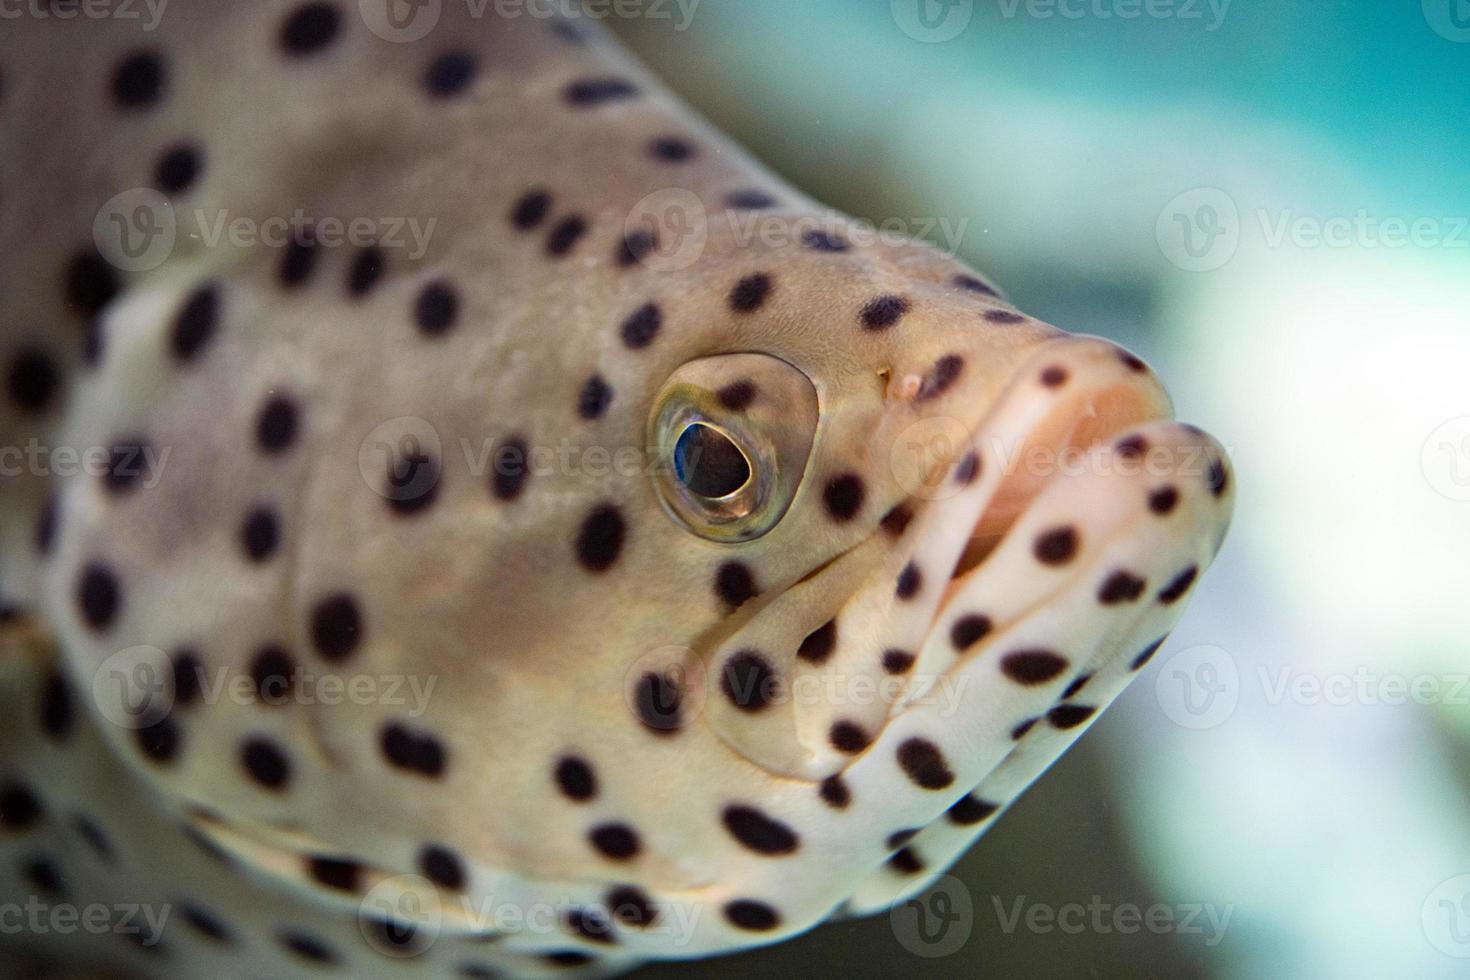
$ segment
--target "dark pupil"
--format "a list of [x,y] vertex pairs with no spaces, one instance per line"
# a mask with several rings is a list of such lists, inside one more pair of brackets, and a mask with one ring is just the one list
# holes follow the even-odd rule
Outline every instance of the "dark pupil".
[[679,438],[674,451],[675,476],[693,493],[702,497],[717,498],[731,494],[745,484],[750,476],[749,465],[745,457],[729,438],[717,430],[705,425],[696,423],[687,427]]

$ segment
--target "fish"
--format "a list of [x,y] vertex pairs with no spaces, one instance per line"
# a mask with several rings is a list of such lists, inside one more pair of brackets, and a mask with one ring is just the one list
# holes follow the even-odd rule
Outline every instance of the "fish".
[[471,5],[276,1],[169,5],[152,29],[119,16],[63,21],[43,5],[0,35],[0,447],[6,467],[0,535],[0,893],[25,925],[0,937],[16,961],[127,976],[607,976],[649,961],[694,960],[780,942],[835,918],[878,913],[922,891],[987,831],[1157,653],[1227,532],[1236,482],[1222,445],[1181,422],[1149,365],[1106,339],[1068,333],[1022,313],[993,283],[933,244],[883,235],[795,190],[698,117],[595,22]]

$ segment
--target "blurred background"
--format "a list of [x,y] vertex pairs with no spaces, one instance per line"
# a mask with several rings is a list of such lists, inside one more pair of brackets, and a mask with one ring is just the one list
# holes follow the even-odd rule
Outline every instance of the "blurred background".
[[1167,648],[1101,721],[923,901],[934,928],[915,934],[912,910],[823,928],[793,943],[725,961],[647,969],[639,977],[782,975],[969,977],[1470,977],[1470,329],[1470,1],[1374,3],[1277,0],[670,0],[665,15],[608,21],[685,98],[803,191],[849,213],[924,233],[996,279],[1027,312],[1072,330],[1109,336],[1146,356],[1172,388],[1180,417],[1204,425],[1228,446],[1240,476],[1236,526]]

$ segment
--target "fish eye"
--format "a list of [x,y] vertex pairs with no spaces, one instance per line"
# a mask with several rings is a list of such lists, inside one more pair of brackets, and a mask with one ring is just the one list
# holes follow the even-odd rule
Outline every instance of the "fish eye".
[[785,362],[765,355],[737,354],[700,359],[683,366],[663,388],[651,416],[649,437],[656,485],[666,512],[687,530],[712,541],[733,542],[752,540],[768,532],[785,514],[799,486],[809,453],[817,419],[815,391],[806,376]]

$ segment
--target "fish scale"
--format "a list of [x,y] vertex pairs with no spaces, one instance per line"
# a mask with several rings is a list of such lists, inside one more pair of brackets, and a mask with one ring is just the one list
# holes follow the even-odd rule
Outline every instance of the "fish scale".
[[[1003,810],[1091,721],[1045,721],[1079,675],[1086,708],[1104,708],[1184,606],[1157,596],[1188,561],[1203,570],[1229,520],[1234,478],[1217,443],[1173,422],[1156,378],[1131,354],[1026,317],[975,272],[923,242],[867,241],[862,226],[785,185],[686,108],[596,25],[445,4],[425,37],[407,41],[363,3],[274,1],[172,7],[146,37],[126,22],[26,23],[0,37],[0,353],[9,386],[0,408],[0,445],[93,450],[90,471],[48,467],[0,482],[0,585],[8,613],[0,635],[0,754],[0,894],[43,904],[136,905],[162,914],[157,937],[114,927],[89,935],[42,929],[3,941],[51,967],[153,977],[607,975],[644,961],[693,959],[778,942],[847,909],[876,911],[923,886],[997,818],[961,825],[945,815],[969,791]],[[744,482],[717,499],[680,474],[669,419],[700,423],[745,466]],[[1175,453],[1173,510],[1153,510],[1146,480],[1113,467],[1136,435]],[[112,246],[109,218],[176,224],[176,241],[152,265]],[[1034,472],[1014,449],[1080,450],[1082,475]],[[952,647],[956,618],[983,612],[993,628],[960,655]],[[1113,563],[1147,580],[1136,597],[1100,599]],[[1082,542],[1064,555],[1039,537],[1063,524]]]

